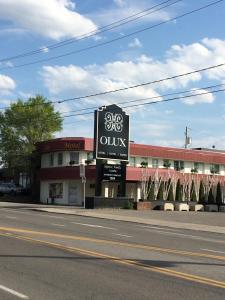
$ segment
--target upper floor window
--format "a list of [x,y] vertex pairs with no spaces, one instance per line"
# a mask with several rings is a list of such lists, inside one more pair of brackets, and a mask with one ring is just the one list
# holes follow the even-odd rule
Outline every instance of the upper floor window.
[[174,169],[178,171],[185,169],[184,168],[184,161],[174,161]]
[[87,155],[87,160],[93,160],[93,152],[88,152]]
[[158,168],[159,166],[159,160],[157,159],[152,159],[152,167],[154,168]]
[[211,164],[210,167],[210,172],[213,174],[219,174],[220,170],[219,165],[217,164]]
[[58,165],[62,165],[63,163],[63,153],[58,153]]
[[204,164],[199,162],[194,162],[194,168],[192,170],[197,173],[198,172],[204,173]]
[[143,167],[148,167],[148,158],[146,157],[141,157],[141,160],[140,165]]
[[135,167],[136,163],[136,158],[134,157],[130,157],[129,160],[130,166],[131,166]]
[[164,159],[163,162],[163,167],[166,168],[170,168],[171,167],[171,163],[168,159]]
[[54,166],[54,153],[50,153],[49,160],[49,164],[50,166]]
[[70,163],[71,165],[75,164],[79,164],[79,152],[70,152]]

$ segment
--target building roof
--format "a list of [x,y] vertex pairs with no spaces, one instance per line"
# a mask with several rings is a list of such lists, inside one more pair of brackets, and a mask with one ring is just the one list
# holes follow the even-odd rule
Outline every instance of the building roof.
[[[134,156],[149,157],[165,159],[172,160],[179,160],[197,162],[207,163],[212,164],[225,164],[225,152],[214,151],[215,149],[210,150],[210,149],[205,150],[195,149],[188,149],[147,145],[134,143],[130,143],[130,156]],[[37,150],[41,153],[45,153],[61,151],[77,151],[81,150],[86,151],[93,151],[93,138],[77,137],[65,137],[63,138],[59,138],[37,143]]]

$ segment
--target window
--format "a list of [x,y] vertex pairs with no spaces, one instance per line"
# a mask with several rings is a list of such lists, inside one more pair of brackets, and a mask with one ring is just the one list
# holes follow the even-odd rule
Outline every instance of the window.
[[163,167],[166,168],[170,168],[171,164],[169,160],[168,159],[164,159],[163,162]]
[[217,164],[211,164],[210,168],[210,172],[213,174],[219,174],[220,170],[219,165]]
[[184,161],[174,161],[174,169],[178,171],[185,169],[184,168]]
[[194,161],[194,166],[193,170],[195,170],[197,172],[204,173],[204,164],[203,163],[195,162]]
[[71,165],[75,164],[79,164],[79,152],[70,152],[70,163]]
[[130,166],[131,166],[135,167],[136,163],[136,158],[134,157],[130,157],[129,160]]
[[140,163],[142,167],[148,167],[148,158],[146,157],[141,157],[141,163]]
[[158,159],[152,159],[152,167],[154,168],[158,168],[159,167],[159,163]]
[[52,198],[63,198],[63,183],[53,183],[49,184],[49,197]]
[[58,165],[62,165],[63,163],[63,153],[58,153]]
[[93,160],[93,152],[88,152],[87,155],[87,160]]
[[50,153],[49,161],[49,165],[52,166],[54,166],[54,153]]

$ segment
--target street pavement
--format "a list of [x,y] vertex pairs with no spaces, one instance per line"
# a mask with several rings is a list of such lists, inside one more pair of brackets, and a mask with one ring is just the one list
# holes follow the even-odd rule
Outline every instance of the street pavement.
[[[0,299],[6,300],[17,299],[49,300],[100,299],[153,299],[166,300],[191,299],[220,300],[224,299],[225,283],[225,244],[224,233],[218,231],[224,229],[224,213],[161,212],[118,210],[85,210],[80,208],[6,203],[0,202]],[[191,225],[202,226],[207,230],[190,229]],[[190,225],[188,229],[181,227],[185,224]],[[158,222],[153,224],[147,222]]]
[[121,209],[85,209],[77,207],[69,206],[58,206],[34,204],[22,204],[6,202],[0,202],[0,207],[18,207],[40,211],[59,214],[64,214],[82,216],[88,217],[131,222],[149,225],[155,225],[168,227],[173,228],[187,229],[191,230],[211,232],[220,233],[225,233],[225,212],[193,212],[163,211],[150,211],[152,210],[141,211]]

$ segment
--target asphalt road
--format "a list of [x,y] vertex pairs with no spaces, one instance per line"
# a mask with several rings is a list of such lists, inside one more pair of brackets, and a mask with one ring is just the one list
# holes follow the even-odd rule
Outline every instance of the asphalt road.
[[212,233],[138,224],[133,223],[76,216],[50,214],[18,208],[0,208],[0,300],[17,299],[59,300],[80,299],[178,299],[225,299],[225,242],[224,235]]

